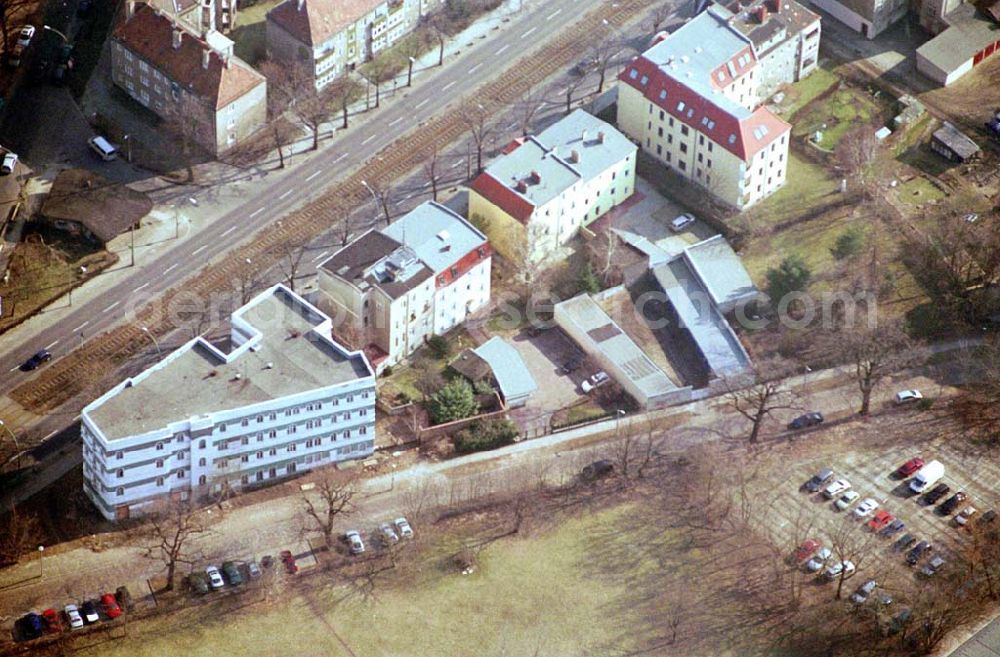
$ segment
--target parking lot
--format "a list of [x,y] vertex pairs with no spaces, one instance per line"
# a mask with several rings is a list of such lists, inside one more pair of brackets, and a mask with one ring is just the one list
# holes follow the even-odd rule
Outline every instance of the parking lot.
[[[956,552],[971,539],[968,532],[955,524],[954,516],[968,505],[978,509],[979,515],[998,506],[997,484],[1000,480],[1000,463],[972,449],[964,441],[949,439],[954,429],[944,414],[901,407],[869,421],[853,420],[800,435],[795,442],[777,449],[788,450],[787,458],[776,458],[773,453],[761,461],[761,469],[750,475],[758,526],[770,536],[778,547],[789,553],[806,538],[816,538],[828,547],[844,523],[855,526],[850,531],[857,531],[858,571],[844,590],[852,590],[868,578],[876,578],[882,587],[902,589],[906,578],[923,577],[918,572],[935,555],[947,560],[943,570],[954,566]],[[908,490],[908,478],[899,479],[894,473],[903,463],[917,455],[929,463],[933,458],[942,462],[946,470],[942,480],[951,490],[931,506]],[[827,499],[822,492],[808,493],[800,488],[808,479],[827,467],[835,473],[826,483],[845,477],[860,496],[844,511],[836,511],[833,503],[840,495]],[[905,523],[905,527],[890,537],[876,536],[867,539],[869,516],[857,520],[852,512],[865,497],[877,500],[879,507]],[[921,557],[915,569],[906,565],[906,550],[893,550],[893,543],[908,532],[914,536],[914,542],[929,541],[934,549]],[[935,508],[959,490],[969,497],[947,516],[940,515]]]
[[521,356],[539,388],[522,409],[515,409],[514,414],[519,421],[529,423],[540,422],[544,427],[551,412],[571,405],[581,397],[580,382],[592,373],[582,367],[569,375],[563,372],[564,363],[574,358],[582,358],[583,354],[559,328],[550,328],[532,337],[526,330],[509,340]]

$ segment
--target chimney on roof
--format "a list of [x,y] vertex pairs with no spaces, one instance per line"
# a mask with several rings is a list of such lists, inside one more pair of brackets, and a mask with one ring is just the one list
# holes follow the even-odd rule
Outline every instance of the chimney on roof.
[[597,135],[597,141],[599,144],[603,144],[605,139],[605,134],[603,131],[599,131]]
[[534,170],[531,173],[531,180],[533,184],[541,184],[541,175],[538,171]]
[[579,156],[579,152],[577,150],[573,149],[570,154],[569,161],[569,162],[574,163],[578,163],[580,158]]
[[588,136],[588,132],[585,128],[582,132],[581,137],[581,141],[585,142],[587,140]]
[[755,12],[759,23],[763,25],[766,21],[768,15],[768,11],[766,5],[762,4],[757,7]]
[[127,18],[131,18],[135,13],[135,0],[129,0],[127,7]]
[[173,49],[177,50],[181,47],[182,39],[182,32],[181,28],[175,26],[173,30],[172,39],[172,45]]
[[527,193],[527,184],[524,180],[519,180],[516,184],[515,188],[517,192],[523,193]]
[[208,69],[210,63],[210,59],[211,51],[209,48],[205,48],[202,53],[202,69]]
[[297,0],[297,10],[301,12],[304,9],[305,5],[305,0]]

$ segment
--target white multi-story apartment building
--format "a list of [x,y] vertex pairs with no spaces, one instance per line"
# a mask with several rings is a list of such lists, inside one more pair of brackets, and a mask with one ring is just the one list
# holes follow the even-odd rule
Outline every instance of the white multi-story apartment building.
[[332,319],[280,284],[264,292],[232,314],[228,352],[200,337],[192,340],[137,376],[127,379],[82,410],[84,490],[105,518],[113,520],[142,514],[167,499],[195,500],[227,488],[233,490],[259,485],[322,465],[369,456],[374,450],[375,374],[363,352],[349,352],[331,337]]
[[129,0],[125,14],[112,32],[111,59],[112,81],[132,98],[161,117],[176,124],[184,124],[190,138],[215,155],[225,152],[243,141],[266,122],[266,79],[233,54],[233,42],[214,29],[214,13],[207,14],[205,31],[194,33],[186,23],[175,20],[154,6]]
[[437,203],[427,201],[379,232],[371,229],[318,266],[320,306],[328,306],[335,321],[334,331],[355,346],[363,346],[378,371],[403,359],[433,335],[442,335],[488,304],[490,299],[492,251],[486,236],[453,211]]
[[538,135],[515,141],[472,182],[469,195],[469,214],[484,221],[491,242],[497,250],[513,262],[535,265],[558,252],[559,248],[585,227],[631,196],[634,190],[637,147],[618,130],[581,109],[573,112]]
[[441,4],[440,0],[287,0],[267,13],[266,38],[268,55],[274,60],[291,65],[303,65],[313,74],[317,90],[321,89],[346,70],[352,70],[414,29],[422,15]]
[[620,75],[618,125],[648,153],[680,175],[705,188],[719,200],[737,208],[747,208],[773,193],[785,183],[791,126],[760,103],[761,70],[752,41],[729,23],[730,12],[712,6],[633,60]]

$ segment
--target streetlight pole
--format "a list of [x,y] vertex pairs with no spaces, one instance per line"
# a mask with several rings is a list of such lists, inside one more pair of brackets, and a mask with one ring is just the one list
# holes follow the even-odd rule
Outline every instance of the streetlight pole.
[[413,66],[415,61],[414,57],[410,56],[408,59],[408,69],[407,88],[411,87],[412,79]]
[[60,31],[46,24],[42,26],[45,31],[53,32],[54,33],[63,39],[64,43],[68,44],[71,42],[66,35]]
[[131,144],[130,135],[124,135],[123,140],[126,144],[126,151],[127,161],[132,164],[132,159]]
[[38,546],[39,558],[39,578],[42,578],[43,574],[43,566],[44,548],[43,544]]
[[15,455],[17,460],[16,465],[17,469],[20,469],[21,463],[21,452],[17,438],[13,431],[5,424],[3,420],[0,420],[0,424],[7,432],[11,437],[14,443],[15,449],[16,454]]
[[148,327],[142,326],[141,330],[149,336],[153,342],[157,350],[158,356],[162,355],[158,342],[153,334]]
[[362,180],[361,183],[365,188],[372,196],[375,207],[374,221],[373,225],[377,225],[379,222],[379,203],[378,196],[369,184],[364,180]]

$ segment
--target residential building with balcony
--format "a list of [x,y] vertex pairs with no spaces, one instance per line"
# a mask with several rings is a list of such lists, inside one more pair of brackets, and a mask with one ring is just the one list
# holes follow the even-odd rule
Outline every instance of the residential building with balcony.
[[720,201],[738,209],[750,207],[778,190],[785,183],[791,126],[759,103],[763,74],[753,41],[730,23],[731,11],[712,6],[668,36],[662,34],[653,46],[630,63],[619,76],[618,127],[638,143],[643,150],[682,177],[704,188]]
[[115,520],[143,514],[166,500],[198,500],[219,492],[263,485],[319,466],[369,456],[374,450],[375,374],[363,352],[350,352],[332,338],[332,319],[285,287],[277,284],[232,313],[228,345],[220,346],[196,337],[137,376],[130,377],[85,407],[81,413],[84,490],[105,518]]
[[113,82],[136,101],[162,118],[172,123],[188,137],[214,155],[218,155],[240,144],[266,122],[266,79],[234,54],[232,41],[214,29],[213,14],[208,14],[206,29],[200,33],[151,5],[130,0],[121,19],[113,30],[111,40],[111,72]]
[[562,246],[587,226],[630,197],[634,190],[637,147],[628,138],[612,126],[579,108],[538,135],[515,141],[472,182],[469,194],[469,216],[483,219],[491,244],[513,263],[536,265],[558,254]]
[[328,309],[335,322],[334,331],[353,347],[363,347],[377,371],[402,360],[434,335],[442,335],[488,305],[490,298],[492,251],[486,236],[459,215],[437,203],[427,201],[382,230],[369,230],[318,266],[318,306]]

